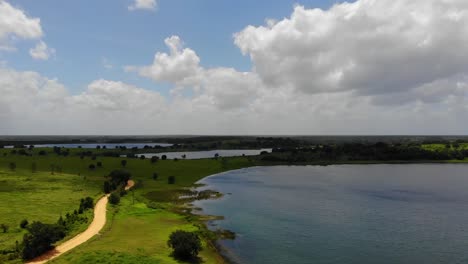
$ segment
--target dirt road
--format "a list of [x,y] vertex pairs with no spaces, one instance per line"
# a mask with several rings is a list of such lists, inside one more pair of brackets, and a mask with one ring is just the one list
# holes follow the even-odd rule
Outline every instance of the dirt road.
[[[71,239],[61,244],[54,249],[35,259],[32,261],[26,263],[30,264],[41,264],[58,257],[63,254],[82,244],[87,241],[100,232],[105,225],[106,221],[106,208],[108,203],[108,199],[109,195],[106,195],[99,200],[96,204],[94,210],[94,217],[92,222],[88,228],[84,232],[79,234]],[[136,182],[129,180],[124,190],[128,190],[134,186]]]

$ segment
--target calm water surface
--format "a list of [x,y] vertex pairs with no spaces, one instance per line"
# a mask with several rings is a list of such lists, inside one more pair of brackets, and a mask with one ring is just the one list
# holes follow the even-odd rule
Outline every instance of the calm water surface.
[[239,263],[300,264],[325,263],[412,263],[468,263],[468,165],[346,165],[322,167],[315,166],[299,167],[259,167],[230,172],[204,179],[202,183],[208,184],[206,188],[218,190],[228,195],[218,200],[196,202],[195,206],[202,207],[205,214],[222,215],[227,219],[213,223],[215,228],[222,227],[236,232],[239,237],[234,241],[221,241],[229,257]]

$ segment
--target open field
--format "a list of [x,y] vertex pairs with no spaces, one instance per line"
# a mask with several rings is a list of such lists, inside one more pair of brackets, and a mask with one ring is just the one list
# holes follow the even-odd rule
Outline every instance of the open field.
[[[444,163],[461,162],[468,162],[467,158],[459,159],[433,160],[372,160],[372,156],[360,155],[368,159],[354,160],[346,156],[323,156],[323,152],[283,152],[272,154],[283,159],[265,160],[261,156],[194,160],[160,160],[154,163],[147,159],[108,157],[100,156],[103,150],[85,150],[93,153],[82,156],[75,150],[66,155],[59,155],[51,149],[36,149],[29,151],[25,155],[13,154],[11,149],[0,149],[0,200],[5,201],[0,208],[0,223],[5,223],[12,228],[5,234],[0,234],[0,250],[12,250],[15,246],[15,241],[20,241],[24,232],[19,226],[19,222],[24,219],[42,221],[48,223],[55,223],[59,216],[72,211],[78,207],[80,199],[89,196],[96,198],[102,195],[103,183],[110,172],[116,169],[124,169],[130,172],[137,185],[122,200],[120,205],[110,207],[107,223],[103,233],[75,249],[52,261],[54,263],[177,263],[170,255],[171,251],[166,243],[171,232],[179,229],[199,232],[202,236],[205,247],[201,254],[204,263],[224,263],[222,259],[211,244],[214,234],[207,231],[199,218],[188,213],[184,203],[178,197],[188,192],[187,188],[194,186],[195,182],[207,176],[225,171],[259,165],[297,164],[316,164],[320,165],[333,164],[415,163],[428,162]],[[468,144],[462,143],[458,145],[432,144],[421,145],[421,149],[431,152],[442,152],[468,149]],[[170,176],[175,176],[175,184],[169,184],[168,180]],[[87,227],[83,225],[76,228],[75,233]],[[402,153],[410,148],[399,148]],[[45,150],[45,154],[40,155],[40,150]],[[21,263],[17,260],[8,263]],[[125,166],[120,162],[127,160]],[[152,178],[156,172],[157,179]]]
[[[122,199],[122,204],[108,211],[109,219],[103,235],[95,238],[57,259],[52,263],[176,263],[170,256],[170,250],[166,244],[171,232],[179,229],[205,232],[201,222],[195,218],[180,212],[184,205],[176,201],[178,195],[197,181],[206,176],[228,170],[251,166],[253,164],[246,158],[215,159],[200,160],[161,160],[154,164],[148,160],[128,159],[125,169],[132,173],[132,177],[137,183],[136,189]],[[80,199],[89,196],[96,198],[102,195],[102,188],[105,178],[112,170],[122,168],[122,158],[100,157],[93,161],[89,156],[83,159],[77,156],[62,157],[52,153],[45,156],[34,155],[30,157],[10,154],[10,150],[0,150],[0,179],[4,184],[0,188],[0,197],[7,201],[1,208],[0,223],[5,222],[19,231],[13,233],[13,228],[5,235],[0,234],[1,241],[0,250],[14,247],[16,240],[21,241],[23,233],[16,227],[23,218],[51,223],[57,222],[58,217],[77,208]],[[213,247],[205,246],[205,250],[200,255],[206,263],[223,263]],[[89,164],[95,164],[102,161],[102,167],[92,170],[88,168]],[[168,184],[168,176],[175,176],[176,180],[175,184]],[[14,171],[10,169],[11,162],[17,166]],[[35,163],[37,172],[32,172],[33,163]],[[154,180],[153,175],[156,171],[158,179]],[[205,245],[210,242],[205,238]],[[3,153],[8,153],[5,157]]]
[[[56,174],[52,175],[47,172],[40,172],[34,173],[21,169],[14,171],[8,171],[3,168],[0,171],[0,199],[2,202],[0,205],[0,224],[5,224],[9,226],[8,233],[0,233],[0,249],[13,249],[15,246],[15,241],[21,241],[25,231],[19,227],[20,221],[27,219],[30,223],[34,221],[40,221],[50,223],[55,223],[61,215],[72,212],[79,207],[80,199],[89,196],[96,198],[100,195],[100,188],[83,180],[79,176],[68,174]],[[88,219],[92,217],[92,214],[87,214]]]

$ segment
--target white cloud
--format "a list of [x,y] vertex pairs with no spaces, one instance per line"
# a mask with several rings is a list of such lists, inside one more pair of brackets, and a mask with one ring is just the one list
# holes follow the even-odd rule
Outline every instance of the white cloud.
[[145,10],[154,10],[157,8],[157,4],[156,0],[134,0],[134,2],[132,5],[128,6],[128,9],[132,11],[140,9]]
[[220,67],[207,69],[200,66],[200,60],[196,52],[188,48],[183,48],[183,44],[181,40],[177,35],[166,39],[165,42],[170,51],[170,54],[157,52],[152,65],[140,67],[130,66],[126,67],[126,71],[134,71],[143,76],[158,82],[166,82],[173,83],[176,87],[176,92],[187,87],[193,89],[195,96],[205,99],[205,103],[213,104],[221,109],[231,109],[245,106],[256,97],[258,90],[262,85],[256,74],[249,72],[239,72],[231,68]]
[[234,36],[234,42],[252,61],[252,71],[243,72],[227,67],[203,67],[201,59],[193,49],[186,47],[178,36],[165,39],[169,52],[157,52],[151,64],[144,66],[131,66],[126,69],[159,83],[172,84],[171,96],[167,97],[157,92],[121,82],[106,80],[94,80],[79,94],[71,95],[65,87],[56,80],[47,78],[33,72],[18,72],[4,65],[0,70],[0,133],[41,134],[289,134],[464,134],[468,128],[465,121],[468,113],[468,47],[468,2],[461,0],[359,0],[353,3],[337,4],[328,10],[312,9],[296,6],[290,18],[279,20],[268,20],[266,26],[249,26]]
[[29,52],[32,58],[36,59],[37,60],[48,60],[51,55],[52,57],[55,53],[55,49],[51,48],[49,48],[45,42],[41,41],[37,43],[37,44],[35,47],[30,49]]
[[40,18],[31,18],[27,16],[23,10],[14,7],[6,1],[0,0],[0,50],[13,50],[15,49],[12,43],[17,39],[38,39],[42,37],[43,33],[40,22]]
[[[278,89],[273,93],[267,89],[261,89],[242,106],[220,108],[216,101],[221,99],[210,89],[190,97],[176,96],[169,99],[156,92],[121,82],[105,80],[97,80],[90,83],[82,93],[72,95],[65,86],[57,80],[44,77],[34,72],[21,72],[8,68],[0,68],[0,130],[2,134],[189,134],[371,134],[421,134],[459,134],[466,130],[466,122],[459,122],[466,117],[468,101],[466,96],[451,96],[439,101],[431,103],[413,102],[402,105],[374,104],[371,97],[355,97],[351,92],[312,94],[299,94],[292,89]],[[468,88],[468,82],[460,82],[456,88],[460,94]],[[236,97],[231,95],[224,98]]]
[[250,56],[256,73],[270,88],[289,86],[303,93],[320,93],[350,91],[363,95],[377,95],[404,92],[455,76],[468,73],[468,2],[464,0],[408,0],[359,0],[353,3],[336,4],[329,10],[307,9],[302,6],[296,6],[290,18],[274,22],[270,22],[265,26],[249,26],[240,32],[234,35],[236,44],[243,53]]

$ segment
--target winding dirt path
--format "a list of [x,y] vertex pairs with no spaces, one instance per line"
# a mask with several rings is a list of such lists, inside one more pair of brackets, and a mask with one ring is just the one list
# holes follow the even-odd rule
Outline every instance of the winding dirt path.
[[[54,249],[42,255],[27,263],[28,264],[42,264],[54,259],[78,246],[82,244],[87,241],[100,232],[105,225],[106,221],[106,208],[108,203],[108,199],[109,195],[104,195],[96,204],[94,210],[94,217],[92,222],[86,230],[69,240],[61,244]],[[128,190],[136,184],[133,180],[129,180],[124,190]]]

